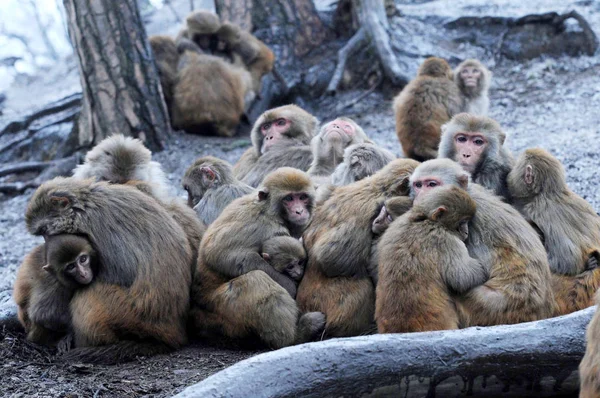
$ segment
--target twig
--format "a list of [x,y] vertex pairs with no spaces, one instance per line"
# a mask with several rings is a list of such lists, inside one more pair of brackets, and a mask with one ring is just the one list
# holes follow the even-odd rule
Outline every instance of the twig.
[[364,28],[360,28],[354,35],[338,52],[338,62],[330,83],[327,88],[326,93],[332,95],[336,92],[338,88],[345,70],[347,61],[349,57],[368,44],[368,40]]

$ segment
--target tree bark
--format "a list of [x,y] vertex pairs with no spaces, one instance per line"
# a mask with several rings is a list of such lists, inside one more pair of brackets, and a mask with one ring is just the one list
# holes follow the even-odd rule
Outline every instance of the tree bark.
[[163,148],[165,140],[171,133],[167,109],[163,99],[159,78],[136,1],[132,0],[122,0],[115,2],[104,0],[64,0],[67,15],[70,37],[77,54],[83,95],[82,109],[76,130],[78,145],[84,147],[95,144],[113,133],[118,133],[139,138],[152,150],[159,150]]
[[236,24],[245,30],[250,32],[254,29],[252,18],[253,4],[253,0],[215,0],[216,13],[220,16],[222,22],[230,22]]

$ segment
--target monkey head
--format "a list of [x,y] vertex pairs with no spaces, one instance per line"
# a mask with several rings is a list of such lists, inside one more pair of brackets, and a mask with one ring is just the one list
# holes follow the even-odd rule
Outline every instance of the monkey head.
[[452,118],[449,122],[442,126],[442,134],[440,145],[439,157],[447,157],[459,163],[469,173],[474,174],[478,171],[488,157],[496,159],[500,156],[500,151],[505,140],[506,136],[497,122],[490,118],[483,116],[477,116],[466,113],[460,113]]
[[461,92],[467,97],[470,98],[476,97],[481,93],[488,90],[491,78],[491,72],[482,64],[477,60],[473,59],[469,59],[462,62],[456,69],[454,75],[454,79]]
[[476,203],[465,190],[453,185],[447,185],[437,189],[430,194],[415,202],[412,211],[411,221],[416,222],[426,220],[434,221],[440,224],[449,231],[455,233],[464,242],[468,237],[468,223],[475,214],[476,208]]
[[213,51],[221,52],[226,52],[230,51],[240,42],[241,38],[241,31],[240,27],[236,25],[231,23],[225,22],[219,28],[216,32],[215,37],[215,41]]
[[362,128],[351,119],[344,117],[340,117],[322,126],[317,136],[312,139],[311,144],[313,148],[313,154],[315,158],[319,157],[326,158],[343,159],[345,148],[352,144],[367,142],[372,143],[367,136]]
[[374,235],[380,235],[387,230],[392,221],[409,211],[412,203],[408,203],[405,197],[393,197],[386,200],[381,209],[378,215],[374,220],[372,224],[372,231]]
[[507,177],[507,182],[509,190],[514,198],[528,198],[533,197],[542,192],[547,193],[562,192],[566,186],[566,178],[564,169],[560,161],[545,150],[540,148],[532,148],[526,150],[517,160],[515,165]]
[[204,11],[195,11],[186,18],[186,23],[189,34],[189,38],[197,44],[201,48],[205,51],[210,49],[212,39],[218,30],[221,24],[218,16],[210,12]]
[[315,194],[314,185],[307,174],[300,170],[288,167],[282,167],[266,176],[260,188],[258,190],[258,201],[264,203],[265,211],[270,212],[273,216],[281,219],[286,225],[290,231],[290,234],[295,237],[300,237],[302,233],[312,218],[315,198]]
[[306,253],[300,241],[288,236],[281,236],[272,238],[264,242],[262,249],[262,257],[279,272],[287,275],[296,281],[300,281],[303,275],[306,262]]
[[417,73],[418,76],[426,76],[438,78],[442,78],[446,77],[450,80],[453,80],[453,72],[450,66],[444,59],[436,57],[430,57],[425,60],[420,66]]
[[256,120],[251,133],[252,142],[258,156],[270,150],[273,146],[280,145],[308,145],[315,133],[318,123],[318,119],[296,105],[286,105],[266,111]]
[[434,159],[424,162],[417,167],[410,177],[410,195],[415,203],[423,197],[425,197],[437,188],[447,185],[454,185],[466,190],[470,182],[470,174],[463,169],[458,163],[446,158]]
[[96,255],[89,241],[85,238],[77,235],[64,234],[60,235],[49,236],[45,238],[46,263],[43,267],[44,270],[56,277],[59,282],[64,286],[70,288],[74,288],[89,284],[93,281]]
[[348,159],[349,165],[356,181],[366,178],[381,169],[395,158],[393,154],[386,150],[378,147],[374,144],[367,142],[363,143],[350,146],[344,151],[344,159]]
[[195,160],[193,164],[187,169],[182,180],[182,184],[188,195],[188,205],[192,208],[197,205],[203,197],[207,190],[214,189],[219,186],[234,183],[232,167],[227,162],[212,156],[206,156]]

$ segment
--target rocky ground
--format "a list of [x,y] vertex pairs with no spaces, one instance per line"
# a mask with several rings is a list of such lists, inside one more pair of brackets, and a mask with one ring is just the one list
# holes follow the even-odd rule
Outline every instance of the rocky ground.
[[[541,58],[524,62],[484,59],[494,74],[491,90],[491,116],[500,122],[508,134],[507,144],[516,154],[529,147],[539,146],[548,149],[565,164],[569,186],[600,211],[600,186],[597,181],[600,154],[600,55],[575,58]],[[254,354],[250,351],[239,351],[195,345],[175,353],[112,367],[57,363],[49,351],[26,343],[19,333],[0,331],[0,381],[0,396],[169,396],[227,366]],[[591,1],[534,0],[526,2],[495,2],[474,0],[440,1],[421,4],[404,4],[412,1],[399,1],[399,8],[406,19],[416,23],[431,22],[433,17],[443,21],[463,15],[519,16],[534,12],[578,10],[590,23],[596,32],[600,32],[600,7]],[[309,102],[306,107],[324,121],[344,114],[354,118],[377,143],[401,156],[401,150],[394,131],[394,121],[391,105],[393,90],[384,87],[353,103],[363,92],[348,91],[337,96]],[[0,198],[0,305],[9,300],[16,268],[25,254],[41,240],[27,234],[22,216],[32,191],[20,196]],[[161,162],[171,181],[181,195],[180,180],[185,169],[196,157],[212,154],[234,162],[249,144],[248,136],[231,139],[208,138],[177,133],[165,151],[154,155],[154,159]],[[13,101],[13,113],[5,112],[5,117],[17,114],[25,109],[32,96],[30,91],[39,87],[21,87],[22,92]],[[78,91],[76,71],[71,71],[63,81],[62,94]],[[49,101],[54,96],[41,84],[39,98]],[[51,75],[43,81],[51,86]]]

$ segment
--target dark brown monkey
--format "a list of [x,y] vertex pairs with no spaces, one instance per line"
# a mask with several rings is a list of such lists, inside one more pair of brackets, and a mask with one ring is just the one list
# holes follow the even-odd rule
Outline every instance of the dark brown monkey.
[[176,43],[171,37],[162,35],[157,35],[153,36],[150,36],[149,41],[151,46],[160,80],[164,98],[168,111],[170,112],[173,100],[173,91],[176,78],[179,59],[179,54]]
[[178,51],[183,54],[186,51],[192,51],[201,54],[205,53],[208,54],[211,52],[211,44],[215,39],[215,35],[221,25],[219,18],[216,14],[206,11],[199,10],[193,12],[186,17],[186,28],[182,29],[177,36],[176,41]]
[[391,152],[372,143],[366,143],[351,145],[344,152],[344,160],[341,164],[337,166],[331,177],[332,184],[337,186],[348,185],[352,183],[363,179],[375,173],[396,158]]
[[471,174],[472,181],[481,185],[510,202],[506,179],[514,164],[514,160],[510,150],[503,145],[506,137],[499,124],[494,120],[484,116],[477,116],[464,113],[460,113],[452,118],[450,122],[442,126],[442,133],[438,157],[451,159],[457,162],[467,171]]
[[188,205],[193,208],[200,219],[207,225],[213,222],[221,213],[226,206],[234,200],[253,191],[253,188],[241,182],[234,177],[231,165],[227,162],[212,156],[207,156],[198,159],[187,169],[181,183],[188,194]]
[[455,329],[459,329],[459,318],[453,298],[453,294],[462,294],[475,287],[484,283],[488,278],[486,265],[470,256],[464,242],[468,236],[468,222],[475,215],[476,204],[464,190],[452,185],[439,188],[416,202],[410,211],[393,222],[378,243],[379,265],[379,282],[376,289],[376,320],[379,333],[395,333]]
[[308,262],[304,276],[298,288],[297,302],[302,311],[317,311],[325,313],[327,319],[326,332],[327,336],[352,336],[366,333],[374,329],[374,310],[375,292],[368,270],[371,254],[371,225],[385,199],[394,196],[408,196],[408,178],[419,163],[410,159],[398,159],[393,161],[377,173],[353,184],[336,188],[327,200],[317,207],[313,220],[303,236],[303,241],[308,254]]
[[446,61],[440,58],[431,57],[425,60],[420,67],[416,78],[408,84],[394,100],[394,109],[396,120],[396,131],[406,157],[412,158],[421,161],[436,158],[441,132],[441,126],[462,110],[462,102],[459,91],[453,80],[453,74],[452,70]]
[[243,77],[236,68],[216,56],[197,54],[187,50],[182,56],[177,81],[174,88],[174,97],[172,111],[172,123],[174,128],[183,130],[187,132],[205,135],[213,134],[229,137],[233,136],[244,112],[244,97],[247,90]]
[[294,281],[299,282],[303,276],[306,259],[306,252],[301,242],[297,239],[285,236],[280,236],[269,239],[263,243],[261,252],[263,259],[269,263],[275,270],[292,278]]
[[561,315],[592,306],[594,294],[600,286],[600,269],[597,264],[600,259],[600,218],[590,204],[569,189],[566,183],[565,171],[560,162],[548,152],[540,148],[527,149],[517,160],[515,167],[508,177],[508,187],[513,198],[514,206],[521,211],[525,218],[538,228],[547,253],[552,275],[555,296],[558,306],[556,315]]
[[480,185],[469,182],[469,175],[459,164],[448,159],[434,159],[421,164],[411,176],[411,194],[415,201],[441,186],[454,185],[466,189],[477,205],[476,214],[469,223],[469,236],[465,243],[471,256],[477,259],[488,267],[490,277],[486,283],[457,298],[457,302],[462,326],[510,324],[538,320],[551,316],[555,307],[553,293],[550,285],[551,275],[545,250],[536,232],[516,210]]
[[463,100],[463,111],[474,115],[487,116],[489,107],[489,100],[488,93],[492,74],[482,63],[475,59],[467,59],[460,64],[455,70],[454,75],[454,79],[461,93]]
[[[600,311],[597,309],[587,328],[586,337],[586,349],[584,357],[579,366],[580,390],[579,398],[597,398],[600,394],[600,353],[599,349],[600,345]],[[600,304],[600,293],[596,293],[595,301],[596,305]]]
[[97,256],[89,241],[83,237],[75,235],[64,234],[46,237],[45,243],[34,248],[25,258],[18,270],[14,288],[14,298],[18,308],[18,317],[26,332],[28,340],[40,344],[55,344],[68,333],[71,323],[69,304],[75,290],[91,283],[97,271]]
[[251,136],[253,147],[246,151],[234,167],[234,173],[238,179],[254,187],[258,186],[266,175],[280,167],[293,167],[304,171],[308,170],[312,162],[312,153],[309,143],[317,131],[319,123],[318,119],[296,105],[284,105],[264,112],[256,121],[251,132]]
[[75,349],[66,355],[73,359],[107,363],[130,359],[136,355],[149,355],[178,348],[187,342],[185,325],[189,307],[189,287],[191,283],[191,251],[183,229],[165,209],[154,199],[132,187],[70,178],[56,178],[41,185],[30,200],[25,216],[28,229],[32,234],[47,236],[69,233],[86,235],[95,249],[100,265],[93,284],[75,292],[70,304]]
[[231,339],[242,340],[255,336],[266,345],[273,348],[278,348],[313,338],[322,328],[324,321],[324,314],[314,313],[304,314],[299,319],[299,312],[293,297],[296,291],[295,281],[276,271],[261,255],[262,244],[275,236],[299,238],[312,218],[314,195],[314,189],[308,176],[302,171],[284,167],[270,174],[257,191],[233,201],[209,227],[202,241],[197,268],[192,289],[192,307],[191,314],[194,331],[200,336],[223,335]]

